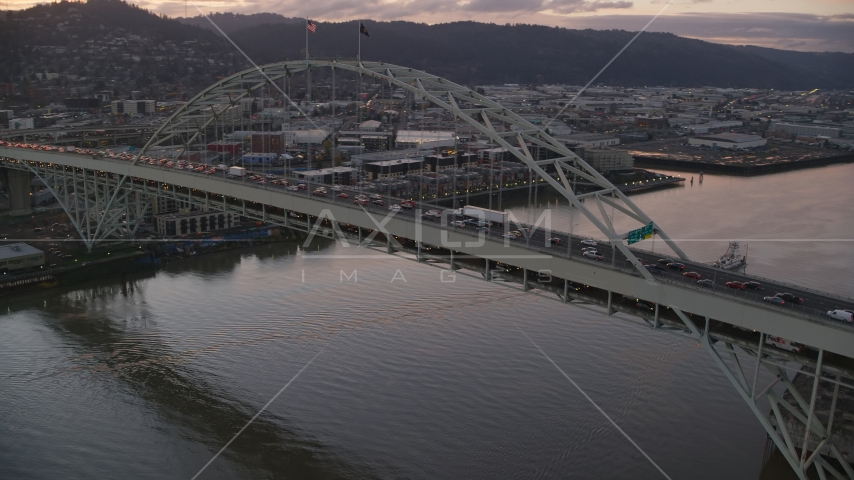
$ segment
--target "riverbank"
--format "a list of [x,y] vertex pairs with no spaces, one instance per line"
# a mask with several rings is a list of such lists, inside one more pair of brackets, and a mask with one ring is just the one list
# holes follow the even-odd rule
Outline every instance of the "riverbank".
[[716,173],[729,175],[746,176],[762,175],[767,174],[846,163],[854,163],[854,154],[846,154],[817,158],[813,158],[757,164],[718,163],[680,159],[669,157],[635,155],[635,166],[649,168],[660,168],[690,172]]

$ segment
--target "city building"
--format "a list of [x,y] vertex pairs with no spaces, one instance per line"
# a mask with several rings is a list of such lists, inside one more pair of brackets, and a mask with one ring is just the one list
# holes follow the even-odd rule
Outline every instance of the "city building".
[[209,232],[234,227],[240,225],[240,218],[238,214],[227,212],[212,212],[191,211],[187,212],[177,212],[155,215],[155,227],[158,234],[167,236],[186,235]]
[[12,244],[0,246],[0,274],[14,273],[20,271],[43,267],[45,263],[45,256],[43,252],[25,243],[16,243]]
[[395,141],[396,148],[424,148],[447,147],[454,147],[456,139],[454,131],[432,131],[410,130],[398,130]]
[[695,145],[708,146],[714,148],[721,148],[734,150],[738,150],[757,147],[766,145],[767,141],[766,139],[757,135],[753,135],[733,133],[720,133],[717,134],[693,137],[689,137],[689,145]]
[[273,153],[259,153],[256,152],[252,153],[248,153],[242,156],[242,160],[245,165],[255,165],[259,164],[264,165],[269,165],[276,161],[279,157],[279,154]]
[[374,181],[387,178],[393,178],[402,177],[408,174],[417,174],[424,171],[424,158],[417,159],[400,159],[374,162],[363,164],[362,169],[369,181]]
[[584,161],[600,173],[607,173],[613,171],[624,171],[633,169],[634,159],[631,154],[623,150],[601,149],[585,149],[584,156]]
[[254,132],[251,136],[250,143],[252,152],[271,153],[282,154],[285,150],[285,134],[281,131],[277,131],[273,132]]
[[231,154],[235,156],[239,155],[242,151],[243,146],[242,142],[226,141],[218,141],[210,143],[206,145],[207,150],[215,152],[226,152]]
[[123,113],[131,115],[142,114],[151,115],[156,113],[156,100],[115,100],[111,102],[111,113],[116,114]]
[[588,148],[601,148],[620,144],[620,140],[614,136],[596,133],[576,133],[576,134],[554,137],[567,145],[579,145]]
[[347,185],[352,185],[356,180],[358,171],[354,168],[341,166],[343,167],[335,167],[304,171],[298,171],[294,172],[298,179],[304,180],[311,183],[317,183]]
[[458,153],[454,155],[433,155],[424,157],[424,167],[426,171],[433,172],[441,172],[450,169],[456,169],[477,166],[477,156],[470,153]]

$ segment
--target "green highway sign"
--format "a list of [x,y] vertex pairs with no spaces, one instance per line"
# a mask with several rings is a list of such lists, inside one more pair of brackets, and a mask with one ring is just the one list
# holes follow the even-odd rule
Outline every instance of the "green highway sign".
[[628,245],[634,244],[646,239],[652,238],[653,232],[653,222],[647,225],[638,229],[633,230],[628,233],[627,241]]
[[641,228],[641,234],[643,239],[648,239],[652,238],[653,234],[653,223],[651,223]]

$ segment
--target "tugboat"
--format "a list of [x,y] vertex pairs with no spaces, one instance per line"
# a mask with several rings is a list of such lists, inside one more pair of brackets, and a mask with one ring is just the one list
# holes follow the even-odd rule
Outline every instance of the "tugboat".
[[746,265],[746,255],[740,255],[740,247],[738,242],[730,242],[726,253],[720,257],[720,259],[713,264],[715,267],[727,270],[731,270]]

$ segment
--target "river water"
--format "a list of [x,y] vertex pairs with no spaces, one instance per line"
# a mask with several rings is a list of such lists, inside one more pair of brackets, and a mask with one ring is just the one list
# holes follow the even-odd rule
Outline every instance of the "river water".
[[[463,275],[442,277],[438,268],[368,250],[318,242],[305,249],[296,244],[282,243],[189,258],[132,278],[125,293],[117,279],[102,279],[80,287],[45,291],[5,300],[0,309],[0,478],[191,478],[287,383],[287,389],[197,478],[210,479],[241,478],[665,478],[532,344],[532,340],[673,479],[783,478],[761,465],[766,433],[705,352],[697,344],[677,335],[654,332],[587,306],[565,306],[548,295],[532,294]],[[850,296],[854,292],[853,220],[851,210],[854,165],[844,165],[752,178],[705,175],[705,182],[631,197],[695,258],[713,261],[735,238],[749,244],[749,272]],[[597,236],[561,201],[553,213],[554,228]],[[554,206],[554,198],[537,196],[543,206]],[[662,250],[661,239],[640,246]],[[521,204],[514,211],[521,219],[528,209]]]

